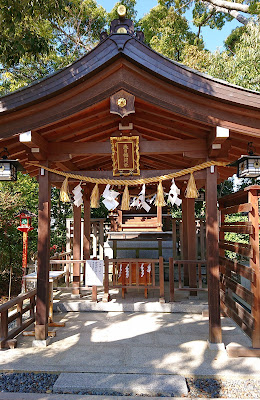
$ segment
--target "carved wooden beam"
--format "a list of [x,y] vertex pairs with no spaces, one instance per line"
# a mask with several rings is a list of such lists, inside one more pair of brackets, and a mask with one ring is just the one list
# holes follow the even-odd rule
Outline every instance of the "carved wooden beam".
[[[206,154],[207,150],[206,142],[203,140],[197,140],[192,139],[188,140],[172,140],[150,141],[140,141],[140,154],[146,155],[153,154],[180,154],[189,152],[189,157],[198,158],[197,155]],[[72,155],[89,155],[93,154],[98,155],[111,155],[111,147],[110,142],[62,142],[52,143],[48,142],[48,159],[54,161],[56,157],[67,159],[71,158]]]
[[28,132],[21,133],[19,136],[19,141],[29,148],[30,148],[34,156],[37,160],[46,160],[47,158],[48,146],[48,142],[41,136],[38,133],[30,131],[26,131]]
[[222,150],[222,146],[224,143],[229,137],[229,129],[223,127],[218,126],[214,127],[211,133],[208,138],[208,147],[209,157],[218,157]]

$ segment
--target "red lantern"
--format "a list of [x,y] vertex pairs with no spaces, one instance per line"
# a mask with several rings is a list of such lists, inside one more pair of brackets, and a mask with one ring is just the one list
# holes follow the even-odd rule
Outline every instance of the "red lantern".
[[[32,217],[36,217],[36,215],[26,210],[21,210],[19,214],[15,216],[20,218],[20,226],[16,227],[19,231],[23,232],[23,254],[22,259],[23,277],[24,277],[26,273],[27,263],[28,243],[28,232],[34,229],[31,225],[31,219]],[[24,279],[22,282],[23,287],[23,283]]]

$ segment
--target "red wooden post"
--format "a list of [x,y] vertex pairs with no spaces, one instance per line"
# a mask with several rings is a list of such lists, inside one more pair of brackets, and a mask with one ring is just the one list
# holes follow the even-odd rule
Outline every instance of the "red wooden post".
[[[182,248],[182,255],[183,259],[188,260],[188,232],[189,228],[188,221],[188,203],[187,198],[183,197],[182,202],[182,240],[181,244]],[[184,286],[189,286],[189,271],[188,266],[189,265],[185,264],[183,266],[184,270],[183,281]]]
[[176,226],[176,219],[172,219],[172,237],[173,251],[173,255],[174,261],[177,257],[176,245],[177,241]]
[[[187,199],[187,226],[188,248],[188,259],[191,260],[195,260],[197,259],[196,238],[196,233],[195,210],[195,199],[191,198]],[[190,288],[196,288],[197,286],[197,280],[196,265],[191,263],[188,267],[189,273],[189,284]],[[190,296],[196,296],[198,292],[194,291],[190,291]]]
[[108,302],[109,300],[109,259],[106,255],[104,262],[105,275],[104,278],[104,291],[103,302]]
[[222,341],[221,323],[220,316],[220,304],[219,281],[219,258],[218,237],[219,233],[217,213],[217,168],[213,167],[213,172],[211,169],[212,168],[207,168],[206,183],[206,232],[207,254],[208,284],[208,296],[209,318],[209,341],[212,343],[221,343]]
[[[81,241],[81,207],[82,206],[78,207],[74,205],[73,208],[74,223],[73,236],[73,259],[76,260],[80,260],[81,258],[81,245],[80,247]],[[73,287],[72,294],[75,295],[80,295],[80,263],[74,263],[73,266]]]
[[[50,247],[50,212],[51,204],[49,174],[46,170],[41,169],[39,176],[39,202],[38,225],[38,249],[37,284],[36,318],[35,333],[35,340],[46,340],[48,336],[48,327],[49,305],[49,269]],[[41,162],[47,166],[48,163]]]
[[165,300],[164,295],[164,270],[163,257],[159,257],[159,274],[160,290],[160,301],[164,302],[163,301]]
[[162,230],[163,223],[162,220],[162,208],[161,206],[157,206],[157,230]]
[[255,281],[251,285],[252,290],[254,297],[254,301],[252,307],[252,315],[254,319],[254,326],[252,334],[252,348],[260,348],[260,282],[259,259],[259,223],[258,200],[258,192],[259,186],[250,186],[244,190],[248,190],[248,201],[252,206],[252,211],[249,212],[249,222],[251,222],[254,228],[253,230],[253,234],[250,235],[250,244],[253,250],[253,256],[250,260],[250,267],[254,270],[255,274]]
[[170,295],[170,302],[173,302],[174,300],[174,266],[173,259],[171,256],[169,259],[169,279]]

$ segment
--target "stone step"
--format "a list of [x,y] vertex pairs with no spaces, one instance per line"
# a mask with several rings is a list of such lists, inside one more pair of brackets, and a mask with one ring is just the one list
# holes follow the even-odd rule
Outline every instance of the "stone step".
[[55,301],[53,307],[55,312],[87,312],[91,311],[98,312],[136,312],[169,313],[189,313],[200,314],[208,309],[207,305],[199,303],[200,302],[191,301],[168,303],[152,302],[137,301],[133,302],[131,301],[119,302],[115,302],[111,301],[107,303],[103,302],[97,302],[99,303],[83,300],[71,300],[63,301]]
[[118,396],[123,395],[136,396],[140,395],[147,396],[187,396],[188,392],[187,385],[184,377],[177,375],[134,374],[118,374],[96,373],[61,373],[53,387],[53,393],[67,393],[92,394],[107,396],[111,395]]

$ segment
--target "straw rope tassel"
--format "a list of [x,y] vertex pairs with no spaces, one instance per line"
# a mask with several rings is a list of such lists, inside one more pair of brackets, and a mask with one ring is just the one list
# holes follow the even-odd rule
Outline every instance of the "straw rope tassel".
[[160,181],[157,188],[157,195],[155,203],[156,206],[160,206],[162,207],[166,205],[166,203],[164,199],[164,194],[163,190],[162,181]]
[[124,193],[123,194],[122,199],[121,210],[129,210],[130,208],[130,199],[128,185],[125,185]]
[[91,208],[99,208],[99,191],[98,184],[96,183],[92,191],[91,196]]
[[[222,167],[226,167],[228,164],[228,162],[212,161],[208,161],[201,164],[168,174],[160,176],[157,176],[146,178],[131,179],[129,184],[134,185],[148,184],[155,183],[159,181],[170,180],[168,179],[177,178],[189,174],[193,172],[199,171],[209,167],[213,165]],[[37,167],[42,168],[50,172],[69,178],[75,179],[81,181],[97,184],[124,185],[126,184],[126,180],[118,179],[96,178],[85,176],[78,174],[74,174],[49,168],[45,166],[31,162],[26,163],[31,166],[32,165]]]
[[63,202],[70,202],[70,198],[68,192],[68,178],[67,176],[63,182],[62,186],[60,190],[60,200]]
[[195,179],[193,175],[191,172],[190,177],[185,193],[185,197],[188,198],[197,198],[199,197],[199,193],[197,189]]

